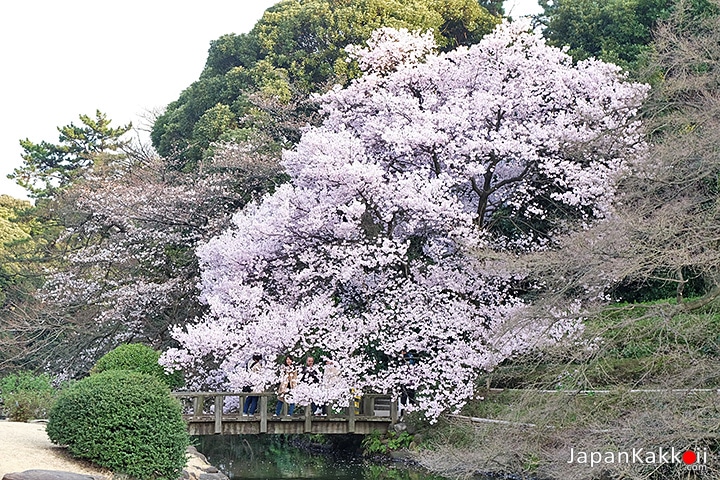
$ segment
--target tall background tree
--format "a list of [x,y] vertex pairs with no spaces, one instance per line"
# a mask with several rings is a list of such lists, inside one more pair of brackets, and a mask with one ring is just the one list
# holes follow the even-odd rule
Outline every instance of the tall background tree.
[[299,132],[293,125],[310,122],[315,109],[305,102],[310,94],[324,91],[334,83],[345,83],[359,74],[359,70],[347,61],[345,46],[364,42],[377,27],[386,26],[424,31],[433,28],[438,43],[448,49],[476,42],[499,22],[499,17],[492,15],[475,0],[438,1],[434,0],[363,0],[356,2],[340,2],[325,0],[286,0],[268,9],[250,33],[239,35],[225,35],[211,43],[207,62],[200,78],[189,87],[159,116],[152,129],[152,142],[161,156],[172,160],[177,169],[192,169],[203,156],[211,155],[210,144],[218,140],[228,141],[241,139],[248,129],[259,128],[286,148],[299,140]]
[[577,60],[593,57],[615,63],[633,72],[645,59],[653,39],[653,30],[659,22],[668,18],[677,7],[693,16],[702,16],[716,11],[717,6],[713,0],[607,0],[603,1],[587,0],[538,0],[544,11],[539,17],[540,22],[545,28],[544,33],[550,44],[560,47],[568,45],[570,54]]
[[676,0],[610,0],[599,2],[592,0],[539,0],[544,12],[545,34],[551,43],[558,46],[569,45],[571,55],[578,60],[593,57],[600,58],[627,66],[634,63],[642,53],[646,51],[652,39],[652,29],[658,20],[667,16]]
[[[635,74],[652,80],[655,85],[644,109],[651,140],[650,151],[633,164],[621,181],[615,216],[585,232],[576,232],[576,240],[570,240],[567,248],[574,250],[559,261],[573,267],[562,278],[569,281],[568,291],[574,292],[593,284],[592,292],[612,295],[617,300],[636,301],[672,298],[685,310],[705,303],[687,302],[684,298],[718,294],[718,261],[714,234],[718,167],[715,161],[716,144],[717,84],[716,58],[718,54],[716,29],[720,15],[717,2],[681,2],[676,3],[668,19],[658,22],[654,32],[655,38],[642,69]],[[549,270],[562,271],[556,265]],[[554,278],[548,270],[547,279]]]

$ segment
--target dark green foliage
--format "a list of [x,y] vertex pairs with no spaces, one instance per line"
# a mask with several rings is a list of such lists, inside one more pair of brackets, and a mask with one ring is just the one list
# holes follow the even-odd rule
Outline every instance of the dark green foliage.
[[0,251],[4,249],[6,244],[23,239],[29,236],[30,226],[25,222],[21,222],[22,213],[28,210],[33,206],[28,201],[20,200],[4,194],[0,194]]
[[153,376],[130,371],[110,370],[88,377],[63,390],[51,411],[47,428],[48,437],[56,444],[66,445],[73,456],[87,460],[118,473],[124,473],[141,480],[150,479],[177,479],[186,463],[186,448],[189,442],[179,403],[171,397],[168,387]]
[[[648,302],[675,297],[678,292],[678,283],[661,280],[649,279],[643,282],[624,282],[614,287],[610,293],[611,297],[619,301],[634,303]],[[688,268],[685,268],[683,274],[686,283],[683,284],[682,295],[687,298],[700,297],[709,291],[710,287],[702,276],[694,273]],[[663,278],[659,273],[656,278]]]
[[[16,199],[7,195],[0,195],[0,306],[4,306],[6,301],[12,301],[18,294],[22,295],[27,288],[32,286],[32,282],[27,275],[20,275],[21,264],[18,260],[24,250],[25,245],[32,242],[31,235],[37,227],[36,223],[30,214],[32,206],[29,202]],[[0,355],[0,362],[4,356],[3,351]]]
[[557,46],[569,46],[569,53],[577,60],[595,57],[632,69],[636,68],[650,49],[650,45],[653,40],[653,31],[659,21],[669,18],[673,11],[681,5],[692,18],[716,13],[718,7],[709,0],[588,0],[538,0],[544,11],[540,21],[546,26],[545,34],[551,44]]
[[643,52],[647,50],[652,38],[652,29],[658,20],[667,17],[675,0],[608,0],[600,2],[593,0],[556,0],[551,2],[544,0],[540,2],[544,9],[546,30],[545,34],[551,44],[558,46],[568,45],[570,49],[569,53],[578,60],[594,57],[626,66],[633,64]]
[[155,122],[151,134],[153,144],[159,153],[168,160],[173,168],[186,171],[193,170],[202,158],[212,154],[212,142],[234,140],[240,131],[247,129],[261,129],[281,145],[288,146],[299,139],[299,128],[311,120],[315,110],[306,105],[309,94],[325,91],[332,83],[343,83],[359,74],[355,66],[346,62],[345,46],[352,44],[362,44],[376,28],[383,26],[421,30],[434,29],[439,46],[447,49],[474,43],[494,28],[499,18],[489,13],[482,5],[498,10],[499,2],[495,0],[479,3],[475,0],[362,0],[355,2],[342,2],[326,0],[286,0],[268,9],[249,34],[223,36],[211,43],[205,68],[199,79],[184,91]]
[[30,372],[25,371],[8,375],[0,381],[0,390],[3,395],[9,393],[16,393],[22,391],[53,391],[51,379],[48,374],[41,374],[37,375]]
[[117,347],[100,358],[91,370],[91,374],[99,373],[111,370],[124,370],[137,372],[153,376],[161,380],[171,388],[176,388],[183,385],[182,373],[178,371],[168,374],[158,362],[161,353],[145,345],[136,343],[134,344],[124,344]]
[[50,376],[46,374],[38,375],[24,371],[6,376],[0,381],[0,397],[5,414],[13,421],[25,422],[32,419],[45,418],[55,398],[55,390],[52,385]]
[[55,396],[53,392],[45,391],[32,391],[24,390],[19,392],[4,394],[2,396],[2,406],[5,413],[11,421],[24,422],[35,419],[45,419],[53,403]]
[[505,15],[504,5],[504,0],[479,0],[479,5],[484,8],[490,13],[494,15]]
[[413,441],[413,436],[404,431],[399,433],[394,431],[390,431],[385,434],[375,431],[364,438],[361,445],[363,450],[364,455],[368,456],[379,455],[386,455],[391,452],[403,449],[407,449]]

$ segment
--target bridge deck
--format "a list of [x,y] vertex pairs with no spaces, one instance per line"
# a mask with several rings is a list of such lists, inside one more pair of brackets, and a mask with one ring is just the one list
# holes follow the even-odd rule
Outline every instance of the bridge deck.
[[[350,401],[348,406],[341,409],[340,413],[330,411],[328,416],[312,416],[309,408],[304,408],[300,415],[275,417],[268,414],[268,402],[273,393],[251,394],[239,392],[182,392],[173,394],[183,404],[183,415],[191,435],[219,435],[256,434],[296,434],[311,433],[334,434],[368,434],[374,431],[386,432],[398,419],[396,402],[391,401],[389,396],[371,394]],[[251,395],[260,397],[256,414],[249,417],[240,415],[245,398]],[[229,409],[235,410],[228,414]]]

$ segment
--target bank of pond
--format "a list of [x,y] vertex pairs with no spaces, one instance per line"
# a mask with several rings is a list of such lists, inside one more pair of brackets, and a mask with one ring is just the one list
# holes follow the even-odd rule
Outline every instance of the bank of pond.
[[194,437],[193,441],[199,451],[205,455],[210,463],[232,479],[258,479],[273,480],[277,479],[356,480],[364,479],[369,480],[442,480],[446,477],[436,476],[403,462],[363,457],[361,445],[363,437],[359,435],[335,435],[331,436],[309,435],[240,435],[236,436],[208,436]]
[[[312,479],[317,480],[450,480],[446,477],[433,474],[407,461],[393,459],[389,456],[363,457],[363,435],[215,435],[192,437],[193,443],[206,457],[209,462],[232,480],[245,479],[286,480]],[[473,480],[519,480],[525,476],[489,474],[472,476]]]

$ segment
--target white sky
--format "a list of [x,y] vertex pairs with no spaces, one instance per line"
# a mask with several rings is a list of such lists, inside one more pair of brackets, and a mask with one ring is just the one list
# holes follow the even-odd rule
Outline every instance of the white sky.
[[[96,108],[106,113],[115,126],[132,122],[134,126],[141,126],[143,112],[163,107],[178,97],[181,91],[197,79],[204,66],[210,41],[228,33],[243,33],[249,31],[265,10],[278,0],[205,0],[201,2],[183,2],[167,0],[125,0],[118,2],[91,0],[24,0],[0,2],[0,148],[0,193],[26,199],[24,190],[5,177],[22,163],[19,140],[27,138],[36,143],[43,140],[53,143],[59,141],[56,127],[72,123],[79,124],[78,114],[94,115]],[[506,0],[505,12],[515,17],[540,11],[537,0]]]

